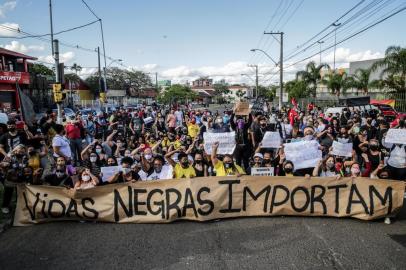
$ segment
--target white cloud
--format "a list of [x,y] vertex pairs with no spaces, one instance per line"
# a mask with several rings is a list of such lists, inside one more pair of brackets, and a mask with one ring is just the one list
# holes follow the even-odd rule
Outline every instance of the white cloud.
[[[73,60],[75,56],[74,52],[68,51],[70,52],[63,53],[59,55],[59,62],[67,64]],[[54,59],[51,54],[46,56],[39,56],[38,59],[40,61],[52,64],[56,61]]]
[[1,46],[8,50],[14,51],[22,53],[34,52],[38,51],[42,51],[45,49],[44,46],[40,45],[29,45],[27,46],[17,41],[11,41],[11,43],[10,44],[2,45]]
[[3,18],[5,17],[7,12],[14,10],[17,4],[17,1],[8,1],[4,3],[5,4],[0,5],[0,17]]
[[19,24],[15,23],[9,23],[8,22],[0,24],[0,36],[5,37],[14,37],[18,36],[18,33],[15,31],[13,30],[18,30],[19,28]]

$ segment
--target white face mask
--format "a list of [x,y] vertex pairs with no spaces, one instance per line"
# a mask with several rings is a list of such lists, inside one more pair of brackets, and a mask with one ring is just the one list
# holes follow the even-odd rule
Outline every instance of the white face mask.
[[97,161],[97,157],[90,157],[90,161],[92,162],[96,162]]
[[122,168],[123,175],[124,174],[128,174],[131,170],[131,168]]
[[152,157],[152,155],[150,154],[146,154],[145,157],[145,159],[150,160]]
[[59,178],[63,176],[64,174],[65,173],[57,172],[56,171],[56,176]]
[[313,139],[313,135],[306,135],[304,138],[304,140],[309,141]]
[[83,175],[82,178],[82,180],[86,182],[90,180],[90,176],[88,175]]

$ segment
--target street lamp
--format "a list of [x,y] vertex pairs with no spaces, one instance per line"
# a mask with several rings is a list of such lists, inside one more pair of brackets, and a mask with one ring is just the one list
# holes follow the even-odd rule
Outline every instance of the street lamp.
[[268,53],[261,49],[252,49],[249,51],[253,52],[257,51],[261,51],[263,53],[274,63],[275,63],[276,66],[278,66],[278,64]]
[[335,69],[336,55],[336,33],[337,27],[338,27],[342,24],[340,23],[334,23],[331,25],[335,27],[334,31],[335,35],[334,50],[334,60],[333,69],[335,73]]
[[324,41],[317,41],[317,42],[320,46],[320,51],[319,56],[320,54],[319,58],[320,57],[319,63],[321,66],[321,51],[322,45],[320,45],[324,43]]
[[120,59],[113,59],[107,67],[107,68],[111,66],[114,62],[121,62],[124,60]]

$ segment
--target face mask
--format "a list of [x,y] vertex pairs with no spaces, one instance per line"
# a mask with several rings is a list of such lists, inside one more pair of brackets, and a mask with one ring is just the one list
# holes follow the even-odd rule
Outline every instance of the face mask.
[[63,177],[65,173],[61,172],[56,172],[56,176],[59,178]]
[[195,163],[198,164],[202,164],[203,161],[201,160],[195,160]]
[[115,166],[115,163],[108,163],[108,166]]
[[289,167],[288,168],[284,168],[285,173],[289,174],[292,173],[293,169]]
[[186,162],[182,162],[181,164],[183,168],[187,168],[189,165],[189,161],[184,161]]
[[147,154],[144,156],[146,160],[150,160],[152,157],[152,155],[151,154]]
[[131,168],[122,168],[123,175],[124,174],[128,174],[131,170]]
[[359,174],[360,172],[361,171],[357,168],[352,168],[351,171],[352,174]]
[[10,133],[11,132],[15,132],[16,130],[15,126],[14,128],[10,128],[8,129]]
[[18,158],[22,158],[24,155],[25,154],[18,153],[14,155]]
[[36,151],[30,151],[29,154],[30,156],[34,156],[36,153]]
[[228,169],[232,167],[232,163],[224,163],[224,167]]
[[269,159],[264,159],[264,163],[267,164],[271,163],[271,160]]
[[90,180],[90,176],[88,175],[83,175],[82,178],[82,180],[86,182]]
[[304,140],[309,141],[313,139],[313,135],[306,135],[304,138]]
[[370,144],[372,145],[369,145],[370,150],[375,151],[377,151],[379,148],[379,146],[375,144]]
[[155,166],[154,169],[156,173],[160,173],[162,170],[162,166]]
[[93,163],[97,161],[97,157],[90,157],[90,161]]
[[127,157],[131,157],[131,153],[127,153],[123,156]]
[[102,149],[97,149],[94,151],[98,154],[101,154],[102,153]]
[[334,162],[327,162],[326,165],[328,169],[332,169],[335,165]]
[[359,127],[356,127],[352,130],[354,130],[354,133],[359,133],[360,129]]

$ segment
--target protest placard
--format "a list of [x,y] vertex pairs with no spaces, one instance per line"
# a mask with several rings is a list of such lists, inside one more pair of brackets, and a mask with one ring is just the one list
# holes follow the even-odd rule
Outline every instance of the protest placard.
[[301,141],[288,143],[284,144],[284,149],[286,160],[289,160],[293,162],[295,170],[304,168],[308,168],[315,167],[318,163],[321,158],[322,160],[322,153],[319,149],[319,145],[317,141],[312,140],[310,141]]
[[352,157],[353,145],[352,143],[344,143],[336,141],[333,141],[332,147],[333,149],[331,153],[333,155],[344,157]]
[[345,178],[338,180],[331,177],[314,178],[310,180],[300,177],[243,176],[238,178],[232,177],[213,177],[194,179],[175,179],[138,182],[106,185],[84,190],[67,189],[63,187],[18,184],[17,203],[14,220],[14,226],[24,226],[40,223],[65,220],[81,220],[122,223],[166,223],[178,220],[203,221],[226,218],[256,216],[286,216],[349,217],[368,220],[392,216],[402,208],[405,182],[364,178]]
[[109,178],[117,173],[121,170],[121,166],[110,166],[108,167],[101,167],[102,179],[103,182],[106,182]]
[[406,145],[406,129],[389,129],[386,135],[385,139],[385,143],[398,144]]
[[144,123],[147,124],[148,124],[154,121],[155,120],[151,117],[147,117],[144,119]]
[[274,176],[274,168],[272,167],[261,167],[257,168],[253,167],[252,169],[251,167],[251,176]]
[[275,132],[267,131],[264,136],[261,143],[261,148],[280,148],[281,146],[282,140],[280,136],[279,132]]
[[237,102],[235,106],[234,111],[235,115],[248,115],[251,111],[251,109],[249,107],[249,103],[247,102]]
[[212,152],[212,147],[215,142],[219,142],[219,146],[217,152],[217,154],[222,154],[220,155],[229,154],[233,154],[236,145],[235,140],[235,132],[214,133],[205,132],[203,135],[204,145],[204,149],[209,156]]

